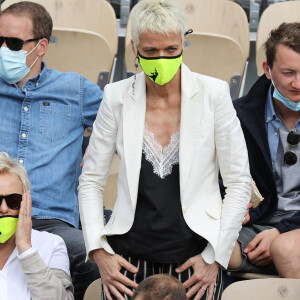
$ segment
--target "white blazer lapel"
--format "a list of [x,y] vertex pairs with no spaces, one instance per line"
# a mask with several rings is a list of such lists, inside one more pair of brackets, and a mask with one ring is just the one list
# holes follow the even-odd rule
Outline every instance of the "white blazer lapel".
[[201,119],[200,119],[202,107],[202,101],[198,97],[194,97],[199,91],[199,87],[196,79],[191,71],[182,63],[181,70],[181,114],[180,137],[179,155],[180,175],[180,180],[181,200],[184,201],[184,194],[188,183],[190,171],[195,153],[197,142],[199,137],[200,125]]
[[123,108],[123,132],[124,150],[126,170],[131,200],[134,209],[136,205],[141,161],[144,129],[146,106],[146,90],[144,72],[137,75],[134,89],[131,87],[125,96]]

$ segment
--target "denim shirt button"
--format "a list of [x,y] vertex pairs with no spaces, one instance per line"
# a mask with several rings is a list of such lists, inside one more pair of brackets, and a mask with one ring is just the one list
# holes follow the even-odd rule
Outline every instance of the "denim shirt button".
[[26,133],[23,133],[22,136],[24,138],[28,137],[27,136]]
[[24,162],[22,158],[21,160],[20,158],[19,163],[23,164],[23,162]]
[[24,111],[27,112],[28,111],[28,107],[26,107],[28,106],[24,107]]

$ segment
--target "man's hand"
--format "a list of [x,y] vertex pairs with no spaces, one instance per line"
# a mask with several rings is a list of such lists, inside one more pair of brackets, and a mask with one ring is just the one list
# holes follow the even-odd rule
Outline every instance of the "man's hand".
[[83,168],[85,159],[87,152],[88,146],[87,146],[84,154],[82,160],[80,164],[80,167]]
[[102,281],[105,294],[108,300],[112,300],[111,293],[119,300],[126,300],[120,293],[121,292],[126,294],[132,298],[133,293],[128,287],[136,289],[138,285],[127,277],[120,273],[122,267],[126,268],[129,272],[133,273],[137,273],[138,269],[123,258],[116,254],[112,255],[107,252],[103,249],[98,249],[91,252],[92,256],[98,265],[101,276]]
[[18,250],[18,254],[20,254],[24,252],[32,247],[31,242],[31,235],[32,227],[31,214],[32,202],[31,198],[30,191],[25,192],[23,196],[19,213],[19,217],[18,222],[16,234],[16,246]]
[[249,212],[250,208],[254,205],[250,202],[248,205],[247,210],[245,214],[244,220],[242,224],[243,225],[244,225],[250,221],[250,216]]
[[277,237],[280,233],[276,228],[272,228],[274,229],[265,230],[256,235],[256,237],[248,244],[244,250],[244,252],[248,255],[248,259],[249,259],[251,263],[257,266],[264,266],[270,264],[272,261],[269,250],[270,248],[271,243],[275,237]]
[[176,273],[180,273],[186,270],[190,267],[192,267],[194,271],[193,275],[187,280],[183,283],[184,289],[191,288],[187,293],[187,299],[191,298],[196,293],[194,300],[199,300],[203,295],[208,288],[208,300],[211,300],[213,296],[214,287],[218,272],[219,268],[218,264],[215,262],[212,264],[207,264],[200,255],[198,255],[193,257],[188,260],[183,264],[176,269]]

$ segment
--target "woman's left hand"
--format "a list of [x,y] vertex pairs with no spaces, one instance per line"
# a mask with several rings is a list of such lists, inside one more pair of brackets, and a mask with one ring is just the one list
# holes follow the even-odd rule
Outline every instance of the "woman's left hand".
[[16,234],[16,246],[18,250],[19,255],[27,250],[32,247],[31,242],[31,233],[32,227],[31,214],[32,202],[31,198],[30,191],[25,192],[23,196],[19,213],[19,217]]
[[208,290],[208,300],[211,300],[213,296],[214,287],[217,276],[219,269],[219,265],[215,262],[212,264],[207,264],[203,259],[200,254],[192,257],[183,264],[176,269],[176,272],[180,273],[186,270],[190,267],[192,267],[194,271],[193,275],[187,280],[183,284],[185,289],[191,288],[187,293],[187,299],[191,298],[196,293],[194,300],[200,300],[207,288]]

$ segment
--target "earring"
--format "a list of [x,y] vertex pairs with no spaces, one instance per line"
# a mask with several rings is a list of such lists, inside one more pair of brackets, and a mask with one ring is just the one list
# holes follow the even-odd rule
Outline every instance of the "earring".
[[136,80],[136,76],[138,65],[138,58],[137,56],[135,57],[134,66],[135,67],[134,80],[132,86],[133,91],[133,95],[135,95],[135,91],[134,89]]

